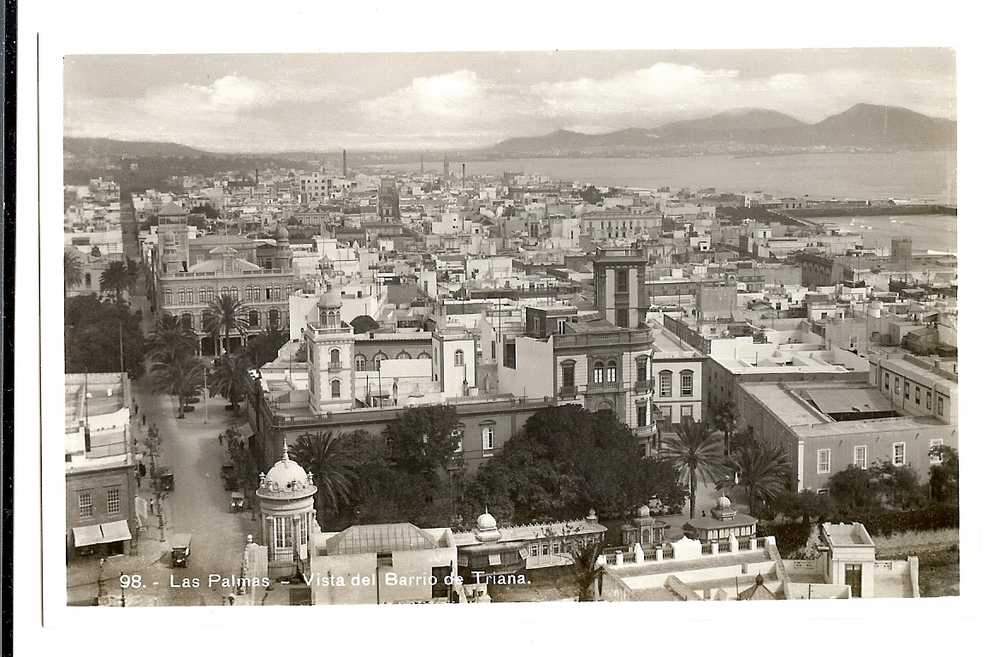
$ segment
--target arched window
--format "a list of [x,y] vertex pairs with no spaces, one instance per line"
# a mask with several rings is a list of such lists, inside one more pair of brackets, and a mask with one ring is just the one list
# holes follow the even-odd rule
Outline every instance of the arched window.
[[199,303],[208,303],[208,290],[205,288],[199,288]]
[[192,315],[188,313],[184,313],[181,318],[181,323],[183,328],[189,330],[193,330],[193,319]]
[[680,396],[693,396],[693,371],[688,369],[680,371]]
[[398,354],[397,359],[411,359],[411,355],[407,352],[404,350]]
[[454,362],[455,366],[460,366],[464,365],[464,354],[463,350],[455,350],[454,358]]
[[373,356],[374,367],[375,371],[380,370],[380,365],[381,361],[387,359],[387,355],[380,351]]
[[612,360],[608,361],[606,369],[606,383],[613,383],[617,381],[617,366],[616,361]]
[[665,370],[659,373],[659,397],[672,397],[672,379],[673,373],[669,370]]
[[430,359],[430,355],[426,352],[422,352],[416,357],[419,359]]
[[248,314],[248,322],[250,327],[259,327],[259,313],[255,310],[251,310]]
[[341,394],[341,382],[337,379],[332,379],[330,382],[331,393],[331,397],[335,398],[339,398]]
[[495,446],[495,432],[493,426],[483,426],[481,429],[482,447],[483,451],[493,450]]
[[575,386],[575,361],[569,360],[562,362],[561,366],[562,372],[562,388],[571,388]]
[[604,369],[602,361],[595,361],[593,368],[593,383],[603,383],[604,379]]
[[340,368],[340,350],[335,348],[330,350],[330,366],[336,368]]
[[201,313],[201,322],[202,330],[206,332],[210,332],[212,323],[212,315],[210,311],[206,310]]
[[355,355],[354,364],[355,370],[360,371],[364,371],[367,365],[367,361],[366,357],[362,354]]
[[636,359],[636,380],[639,382],[645,382],[648,377],[648,357],[644,356],[641,356]]
[[280,314],[279,310],[273,308],[269,310],[268,315],[269,326],[272,328],[278,328],[280,321]]

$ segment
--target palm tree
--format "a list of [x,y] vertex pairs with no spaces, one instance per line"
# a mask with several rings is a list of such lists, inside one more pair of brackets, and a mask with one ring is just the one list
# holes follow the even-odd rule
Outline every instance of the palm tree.
[[82,264],[75,251],[66,250],[64,253],[64,297],[68,296],[68,290],[81,284],[83,280]]
[[596,598],[594,586],[601,578],[603,573],[603,568],[596,562],[602,551],[603,543],[598,542],[576,547],[572,552],[573,564],[573,574],[577,590],[577,601],[592,601]]
[[724,451],[726,455],[731,454],[731,437],[736,425],[737,421],[735,406],[731,400],[725,400],[710,406],[711,424],[717,429],[723,432],[724,436]]
[[713,433],[706,423],[694,421],[686,416],[677,427],[677,435],[667,438],[664,444],[663,457],[674,464],[682,482],[687,485],[690,503],[690,519],[694,518],[696,502],[696,491],[698,478],[716,480],[723,476],[725,467],[723,443],[721,437]]
[[151,377],[154,392],[176,396],[178,400],[178,418],[185,418],[184,409],[187,397],[200,391],[204,374],[204,365],[201,360],[188,353],[182,353],[178,357],[167,360],[155,360],[149,370]]
[[238,410],[238,403],[242,399],[243,385],[243,376],[250,364],[243,353],[226,354],[208,374],[208,388],[210,396],[221,396],[230,401],[234,412]]
[[[234,296],[227,294],[223,294],[212,301],[208,309],[208,313],[205,319],[205,329],[216,339],[224,336],[225,351],[228,352],[230,332],[235,331],[242,337],[248,332],[249,326],[246,306]],[[220,346],[219,354],[223,353]]]
[[753,442],[734,453],[730,463],[735,479],[735,485],[741,486],[747,495],[750,514],[755,515],[758,501],[770,505],[785,491],[789,489],[791,483],[792,469],[787,456],[782,450],[763,443]]
[[120,261],[116,261],[109,264],[107,268],[101,273],[100,280],[100,287],[103,292],[112,290],[116,301],[120,301],[122,292],[130,287],[131,276],[125,263]]
[[193,330],[184,326],[180,319],[168,313],[162,313],[159,318],[154,332],[147,336],[147,350],[149,357],[155,361],[168,362],[179,358],[184,355],[193,355],[197,349],[197,337]]
[[358,479],[355,467],[355,458],[347,449],[347,440],[341,435],[334,436],[332,432],[327,431],[318,433],[308,433],[302,436],[298,440],[289,450],[292,458],[313,475],[313,480],[318,489],[317,494],[318,513],[323,520],[322,525],[329,527],[336,518],[351,502]]

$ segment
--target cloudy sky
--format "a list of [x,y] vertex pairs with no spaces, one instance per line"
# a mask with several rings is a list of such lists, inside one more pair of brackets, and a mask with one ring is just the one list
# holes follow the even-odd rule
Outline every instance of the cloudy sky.
[[957,118],[953,51],[932,49],[854,49],[846,50],[507,53],[437,54],[77,56],[64,58],[65,134],[75,136],[175,142],[215,151],[466,148],[490,145],[507,137],[543,134],[561,128],[593,133],[629,127],[652,127],[674,119],[694,118],[736,108],[759,107],[781,111],[806,121],[816,121],[860,102],[897,105],[935,116]]

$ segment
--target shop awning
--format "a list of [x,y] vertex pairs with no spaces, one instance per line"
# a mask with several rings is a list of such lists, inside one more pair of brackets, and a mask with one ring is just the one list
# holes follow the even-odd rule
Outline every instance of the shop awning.
[[91,525],[93,526],[75,527],[73,529],[74,543],[75,547],[83,547],[103,543],[103,537],[101,532],[100,525]]
[[103,536],[102,543],[130,540],[132,537],[126,520],[113,521],[115,522],[105,523],[100,525]]

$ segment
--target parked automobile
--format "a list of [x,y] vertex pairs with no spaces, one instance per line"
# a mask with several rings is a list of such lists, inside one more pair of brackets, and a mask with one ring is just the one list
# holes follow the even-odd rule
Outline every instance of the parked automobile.
[[183,533],[174,535],[171,541],[171,563],[172,567],[187,567],[191,551],[192,535]]

